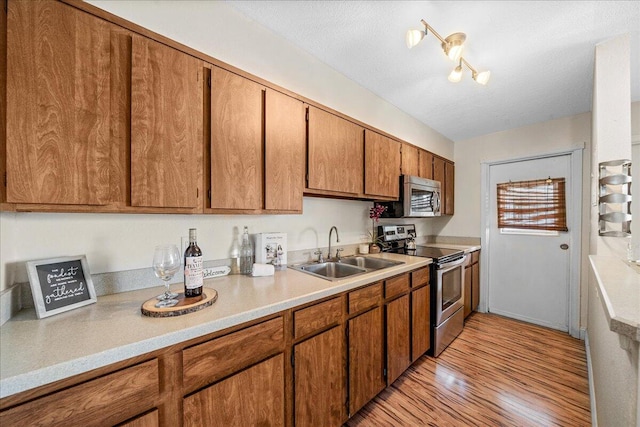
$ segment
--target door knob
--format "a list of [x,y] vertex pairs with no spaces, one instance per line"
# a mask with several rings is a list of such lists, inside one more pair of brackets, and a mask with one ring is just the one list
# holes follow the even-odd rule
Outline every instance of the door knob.
[[564,243],[560,245],[560,248],[563,250],[567,250],[569,247],[569,245],[565,243]]

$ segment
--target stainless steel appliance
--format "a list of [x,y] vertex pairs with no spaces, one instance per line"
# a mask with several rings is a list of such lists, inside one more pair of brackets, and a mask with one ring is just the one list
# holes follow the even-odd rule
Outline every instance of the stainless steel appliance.
[[441,182],[413,176],[403,175],[400,178],[400,196],[399,201],[387,202],[376,202],[379,204],[387,207],[386,211],[382,214],[382,218],[429,217],[440,216],[441,192]]
[[459,334],[463,328],[464,320],[463,297],[463,279],[465,256],[463,251],[455,249],[417,245],[410,244],[416,236],[415,225],[411,224],[404,225],[383,225],[378,227],[378,235],[383,237],[383,251],[401,253],[408,255],[432,258],[433,262],[430,267],[431,295],[431,317],[432,333],[431,352],[436,358]]

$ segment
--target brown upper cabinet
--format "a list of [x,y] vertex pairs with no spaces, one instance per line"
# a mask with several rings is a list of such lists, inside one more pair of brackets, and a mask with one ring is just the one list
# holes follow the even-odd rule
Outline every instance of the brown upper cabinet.
[[305,150],[305,107],[302,102],[218,67],[214,66],[211,71],[211,123],[210,178],[211,198],[210,207],[214,209],[244,210],[259,211],[263,210],[302,212],[302,195],[304,184]]
[[144,37],[134,35],[132,41],[131,104],[131,206],[146,207],[194,208],[199,206],[203,149],[202,134],[203,105],[202,98],[202,62],[191,56]]
[[6,50],[6,56],[0,55],[0,85],[7,102],[0,104],[0,177],[5,174],[5,185],[0,185],[0,209],[27,211],[206,213],[302,213],[303,194],[354,199],[393,200],[399,198],[398,176],[402,173],[443,181],[443,213],[453,214],[453,164],[435,164],[434,155],[314,102],[121,19],[83,2],[49,0],[33,1],[8,0],[0,16],[0,51]]
[[7,203],[24,203],[82,205],[101,205],[109,203],[110,123],[110,24],[59,2],[10,1],[7,5],[7,96],[6,143]]
[[364,165],[363,128],[342,118],[310,105],[308,123],[308,178],[307,187],[312,190],[317,190],[358,195],[363,193],[363,187]]
[[238,75],[214,66],[211,73],[211,208],[226,209],[261,209],[263,205],[262,181],[263,177],[263,131],[262,127],[264,87]]
[[403,175],[419,176],[419,148],[416,147],[409,144],[404,143],[402,144],[401,163],[401,171]]
[[402,146],[402,174],[423,177],[421,178],[433,179],[433,154],[427,151],[409,144],[403,143]]
[[400,143],[396,141],[367,129],[365,131],[365,193],[368,195],[393,198],[397,199],[399,195],[400,155]]
[[296,212],[302,212],[302,207],[305,171],[306,145],[306,125],[305,120],[306,108],[302,102],[271,89],[266,89],[265,131],[265,210],[280,210]]
[[433,168],[433,161],[434,157],[432,153],[424,150],[419,150],[419,176],[423,178],[430,179],[434,179]]
[[441,195],[442,199],[441,204],[441,213],[444,215],[454,215],[454,164],[438,157],[434,157],[433,164],[433,179],[441,182]]

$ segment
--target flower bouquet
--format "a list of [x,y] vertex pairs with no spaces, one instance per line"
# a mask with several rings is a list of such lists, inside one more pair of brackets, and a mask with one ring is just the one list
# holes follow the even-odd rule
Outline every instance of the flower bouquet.
[[369,233],[371,241],[370,246],[370,252],[375,253],[380,252],[381,240],[382,236],[377,236],[376,229],[376,224],[381,216],[387,209],[387,207],[374,203],[374,205],[369,211],[369,217],[372,221],[372,229],[370,233]]

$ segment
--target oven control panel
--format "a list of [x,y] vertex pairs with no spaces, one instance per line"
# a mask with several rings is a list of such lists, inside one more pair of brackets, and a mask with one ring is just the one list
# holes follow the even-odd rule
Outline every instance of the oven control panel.
[[415,224],[406,224],[404,225],[382,225],[378,227],[378,236],[382,236],[385,242],[390,242],[400,240],[404,240],[416,237]]

